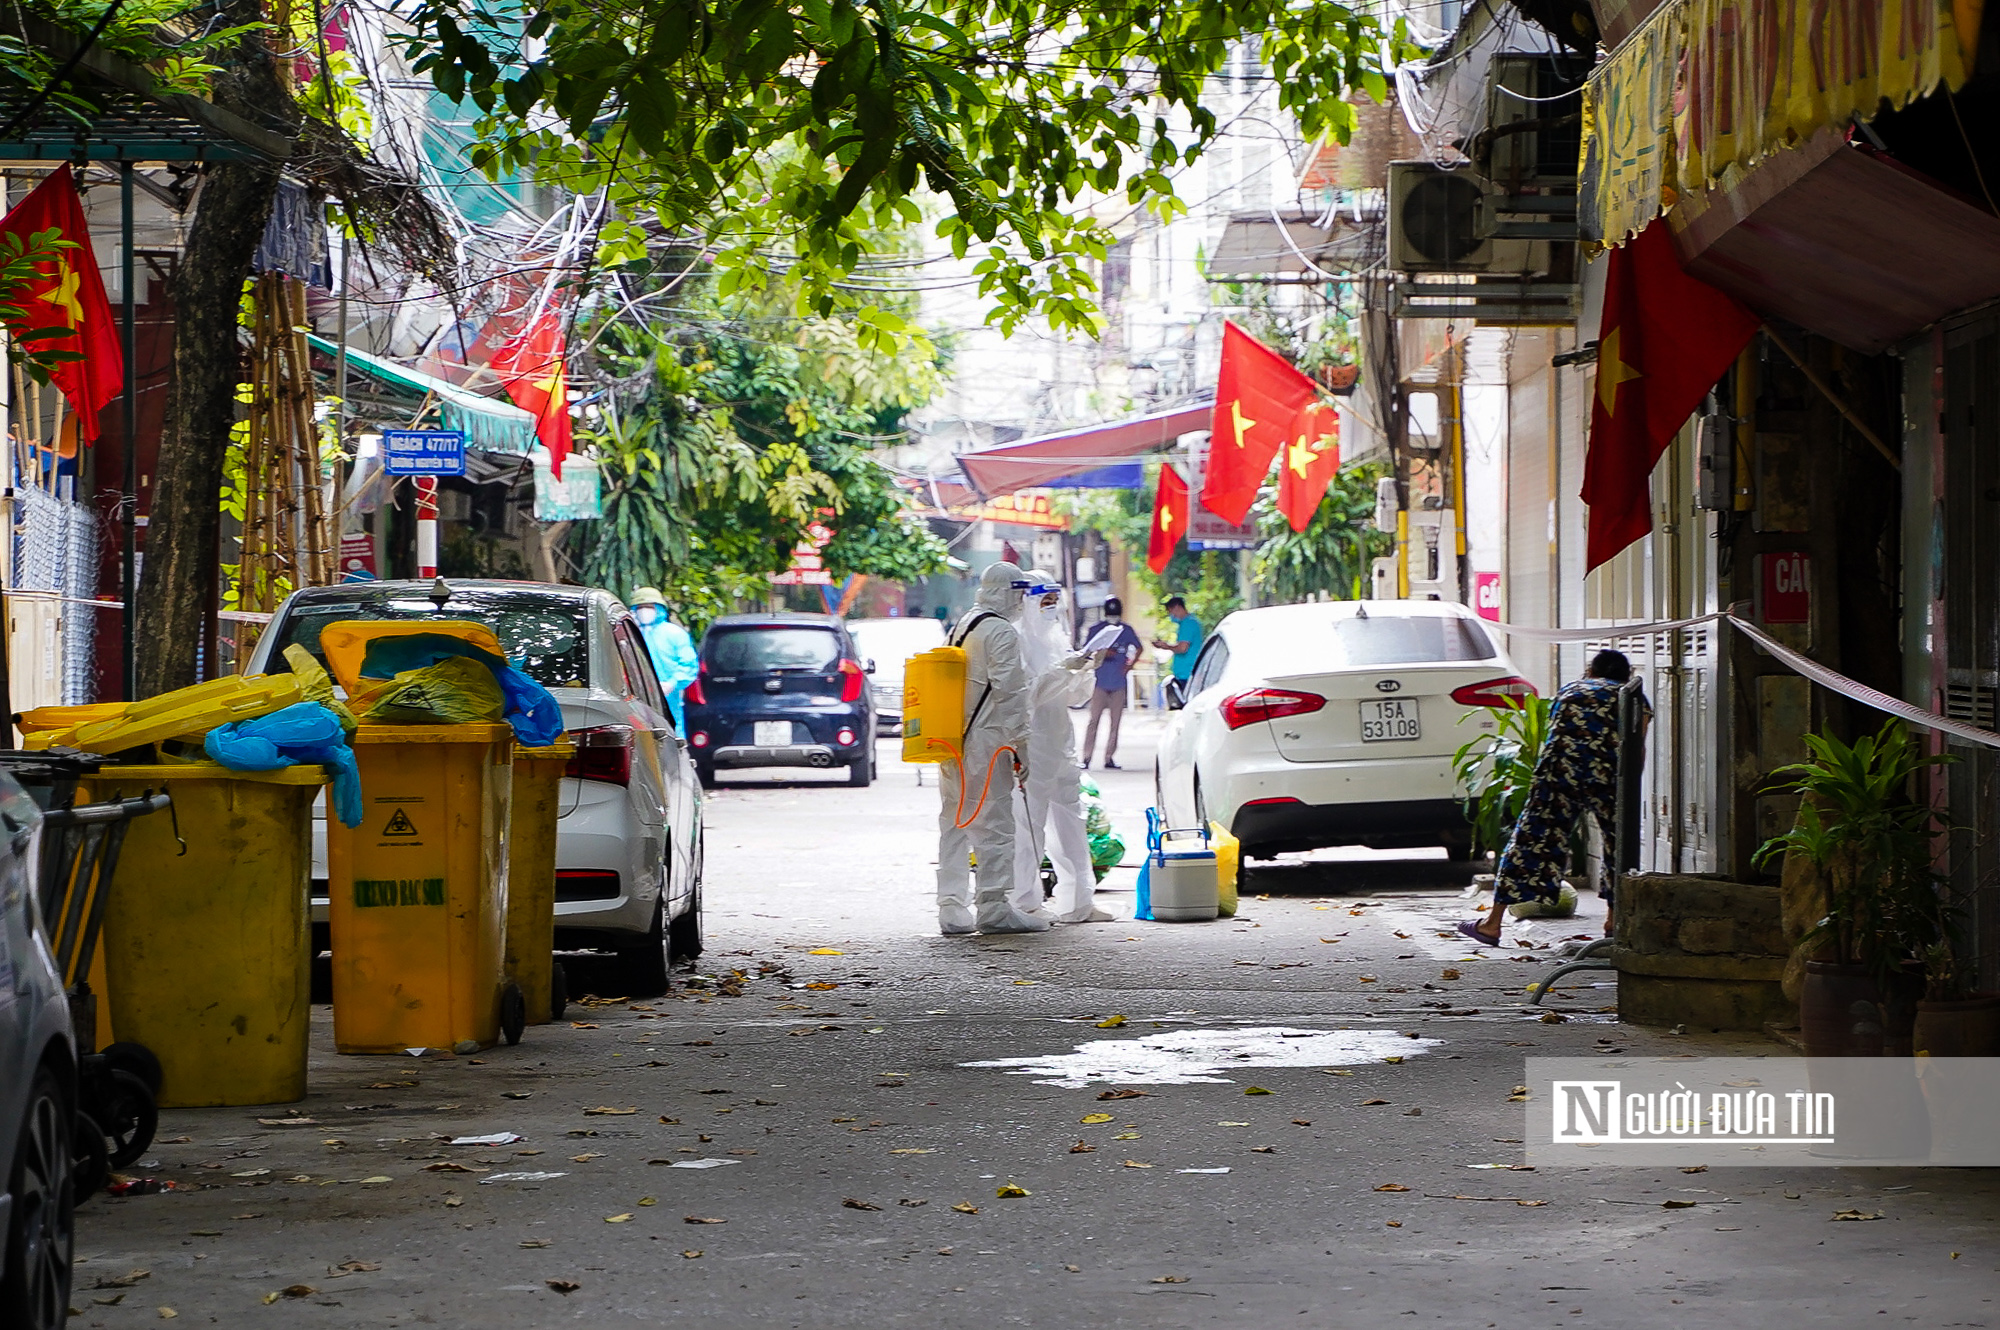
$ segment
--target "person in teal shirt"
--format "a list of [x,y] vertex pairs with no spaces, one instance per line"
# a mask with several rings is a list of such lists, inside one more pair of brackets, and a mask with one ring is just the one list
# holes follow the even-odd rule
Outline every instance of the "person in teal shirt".
[[1183,598],[1175,594],[1165,602],[1165,608],[1176,626],[1176,635],[1173,641],[1157,639],[1152,644],[1157,648],[1172,652],[1172,677],[1184,685],[1190,677],[1203,640],[1204,631],[1200,621],[1190,614]]

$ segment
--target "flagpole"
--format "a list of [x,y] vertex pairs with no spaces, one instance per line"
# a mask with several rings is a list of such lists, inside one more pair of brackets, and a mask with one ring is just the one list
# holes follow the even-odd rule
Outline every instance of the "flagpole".
[[120,161],[122,351],[124,363],[123,404],[124,463],[121,502],[122,526],[121,599],[123,604],[122,645],[123,699],[135,701],[135,648],[136,538],[137,419],[136,329],[134,231],[134,169],[131,160]]

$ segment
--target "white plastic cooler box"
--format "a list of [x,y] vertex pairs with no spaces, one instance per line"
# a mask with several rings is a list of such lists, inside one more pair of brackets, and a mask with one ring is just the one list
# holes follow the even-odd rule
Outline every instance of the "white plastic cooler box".
[[1211,921],[1219,915],[1218,861],[1206,828],[1169,829],[1158,826],[1156,810],[1149,810],[1149,876],[1151,913],[1155,920],[1180,922]]

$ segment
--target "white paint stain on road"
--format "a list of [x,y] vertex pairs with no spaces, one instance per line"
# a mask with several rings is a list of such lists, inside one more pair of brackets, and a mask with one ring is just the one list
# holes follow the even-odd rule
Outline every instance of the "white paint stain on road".
[[1233,1083],[1232,1072],[1257,1067],[1335,1067],[1421,1053],[1443,1041],[1425,1038],[1412,1039],[1390,1031],[1325,1031],[1275,1027],[1171,1031],[1132,1039],[1102,1039],[1075,1046],[1074,1052],[966,1063],[962,1066],[1006,1069],[1007,1074],[1033,1076],[1041,1084],[1080,1089],[1095,1082],[1118,1084],[1158,1084]]

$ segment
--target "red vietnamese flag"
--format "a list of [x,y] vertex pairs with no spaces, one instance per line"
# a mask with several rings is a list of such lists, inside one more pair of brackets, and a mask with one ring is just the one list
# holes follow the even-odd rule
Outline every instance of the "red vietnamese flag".
[[1340,464],[1338,412],[1332,405],[1314,401],[1298,413],[1293,428],[1293,436],[1280,455],[1277,505],[1296,533],[1305,531]]
[[1660,455],[1761,325],[1759,317],[1731,297],[1682,270],[1665,223],[1657,221],[1609,256],[1597,361],[1596,387],[1581,496],[1588,506],[1587,569],[1595,569],[1651,530],[1649,476]]
[[1190,516],[1188,484],[1174,466],[1163,463],[1161,467],[1148,549],[1148,566],[1156,576],[1163,574],[1188,527]]
[[79,433],[86,442],[99,436],[98,412],[123,391],[124,361],[117,326],[90,243],[88,227],[70,168],[66,163],[48,176],[0,221],[0,234],[12,235],[25,244],[34,234],[56,231],[61,239],[73,242],[37,265],[38,275],[6,300],[21,316],[12,326],[13,335],[49,328],[70,330],[70,335],[28,340],[26,349],[72,352],[79,358],[56,363],[49,378],[68,400],[76,416]]
[[545,309],[527,328],[504,345],[491,360],[489,367],[502,377],[508,396],[518,405],[536,416],[536,434],[551,456],[552,474],[560,480],[563,461],[571,450],[572,437],[566,381],[565,340],[561,315],[553,307]]
[[1279,448],[1290,441],[1292,424],[1300,410],[1318,397],[1315,383],[1234,323],[1226,321],[1204,480],[1200,497],[1203,506],[1232,525],[1242,524]]

